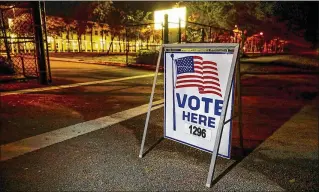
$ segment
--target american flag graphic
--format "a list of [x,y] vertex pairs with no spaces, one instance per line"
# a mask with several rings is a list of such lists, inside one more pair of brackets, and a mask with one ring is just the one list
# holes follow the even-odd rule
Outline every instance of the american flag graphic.
[[175,60],[177,74],[176,77],[176,89],[180,88],[191,87],[198,87],[199,94],[214,94],[222,97],[219,80],[218,76],[217,65],[215,62],[202,60],[204,59],[199,56],[189,56],[176,59]]

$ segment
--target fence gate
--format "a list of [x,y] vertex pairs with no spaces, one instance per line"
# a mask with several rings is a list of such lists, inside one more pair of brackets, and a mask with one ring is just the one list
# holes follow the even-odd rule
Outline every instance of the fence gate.
[[[18,3],[8,3],[0,6],[0,25],[1,29],[0,34],[0,50],[1,56],[0,64],[2,68],[10,68],[7,73],[1,75],[11,75],[16,78],[23,79],[38,78],[39,74],[36,45],[33,15],[31,3],[23,2]],[[48,64],[48,57],[45,63]],[[48,53],[46,48],[44,51]],[[49,78],[51,77],[49,73]]]

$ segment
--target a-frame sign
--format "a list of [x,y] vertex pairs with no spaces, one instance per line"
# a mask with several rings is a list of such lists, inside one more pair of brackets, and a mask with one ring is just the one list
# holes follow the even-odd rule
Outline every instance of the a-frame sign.
[[232,110],[234,103],[234,86],[233,82],[235,69],[238,58],[239,44],[232,43],[218,44],[165,44],[161,46],[159,53],[149,106],[145,124],[139,158],[143,157],[144,146],[157,78],[161,57],[164,57],[164,87],[165,91],[164,118],[164,137],[201,150],[212,153],[212,157],[206,184],[207,188],[211,186],[217,155],[226,158],[230,158],[231,140],[231,121]]

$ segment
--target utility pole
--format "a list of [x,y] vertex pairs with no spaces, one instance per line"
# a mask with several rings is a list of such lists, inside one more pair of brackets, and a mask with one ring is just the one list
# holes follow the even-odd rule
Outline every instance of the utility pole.
[[39,71],[39,80],[40,84],[42,84],[47,85],[48,83],[47,73],[47,69],[45,57],[45,53],[43,36],[42,23],[41,9],[41,5],[39,1],[35,1],[37,2],[31,2],[33,14],[35,36],[36,50],[37,56],[37,60]]

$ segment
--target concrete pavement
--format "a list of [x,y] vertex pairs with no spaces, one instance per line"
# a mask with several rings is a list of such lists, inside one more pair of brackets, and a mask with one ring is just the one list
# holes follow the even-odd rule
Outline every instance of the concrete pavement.
[[[205,188],[205,184],[210,158],[210,154],[167,140],[162,141],[142,159],[137,158],[145,119],[145,113],[140,115],[97,130],[86,134],[81,134],[63,141],[2,162],[0,166],[1,177],[0,181],[1,191],[32,191],[36,190],[45,191],[56,191],[60,190],[73,191],[137,191],[162,190],[231,191],[235,190],[242,191],[285,191],[315,190],[318,185],[315,171],[317,167],[318,156],[315,150],[318,145],[318,134],[315,122],[318,115],[314,98],[310,93],[317,93],[317,85],[316,78],[312,76],[297,75],[293,76],[269,76],[263,77],[249,76],[243,77],[243,110],[245,147],[260,146],[241,161],[218,159],[215,184],[212,189]],[[15,142],[44,133],[56,130],[64,126],[59,122],[64,115],[65,126],[83,122],[105,116],[111,116],[122,111],[147,103],[152,79],[149,77],[115,83],[106,83],[98,86],[93,84],[78,87],[29,93],[20,95],[9,95],[2,97],[2,105],[6,111],[2,111],[2,119],[7,119],[14,122],[4,122],[8,131],[13,130],[14,124],[18,124],[14,132],[22,137],[14,137],[9,135],[6,144]],[[110,78],[127,76],[132,73],[141,75],[147,73],[139,71],[123,71],[115,69],[108,72],[109,68],[100,68],[104,71],[96,77],[96,71],[82,70],[82,74],[73,77],[72,82],[84,82],[88,79],[93,81],[104,76]],[[159,108],[152,112],[149,131],[146,144],[148,148],[162,136],[163,109]],[[39,121],[42,114],[47,115],[46,119],[38,124],[30,124],[28,133],[22,133],[21,127],[26,128],[25,123]],[[236,147],[238,137],[236,127],[234,125],[233,136],[233,143]],[[158,86],[156,100],[162,98],[162,86]],[[61,76],[68,73],[58,67],[55,74]],[[38,105],[29,104],[26,109],[25,103],[30,102],[30,97],[37,101]],[[77,116],[77,121],[69,120]],[[45,127],[57,124],[49,129]],[[25,122],[20,121],[25,116]],[[32,127],[39,131],[33,131]],[[266,138],[271,139],[263,142]]]
[[125,63],[115,62],[104,61],[91,59],[92,60],[84,59],[86,60],[74,58],[66,58],[54,57],[50,57],[50,60],[53,61],[57,61],[70,62],[77,63],[94,64],[106,65],[113,66],[126,66],[126,64]]
[[[1,154],[0,161],[5,161],[9,159],[23,155],[57,143],[94,131],[113,125],[142,114],[146,113],[148,108],[148,104],[137,107],[107,116],[100,118],[73,125],[63,128],[41,134],[14,142],[7,144],[1,145]],[[154,106],[156,106],[151,109],[154,110],[163,107],[163,100],[159,100],[154,102]]]
[[[318,111],[312,102],[311,104],[307,105],[287,122],[253,152],[237,164],[235,160],[218,159],[214,186],[210,189],[205,187],[205,183],[210,159],[210,154],[167,140],[162,141],[142,159],[138,158],[142,128],[140,122],[145,120],[145,114],[109,127],[77,137],[1,163],[1,181],[2,191],[61,191],[158,191],[271,191],[315,191],[318,184],[316,168],[318,168],[318,134],[316,122]],[[157,109],[152,114],[147,143],[148,148],[161,137],[161,121],[163,109]],[[290,134],[296,130],[299,134]],[[302,149],[298,146],[302,140]],[[303,122],[301,126],[295,122]],[[306,142],[304,138],[308,138]]]
[[[248,191],[317,191],[319,188],[319,177],[317,171],[319,167],[318,158],[318,118],[319,114],[318,107],[319,101],[317,96],[310,104],[303,107],[298,113],[293,116],[284,124],[271,136],[250,154],[219,181],[214,188],[218,189]],[[237,183],[229,187],[230,182]]]
[[[16,87],[24,87],[30,89],[14,90],[11,89],[10,85],[4,84],[0,85],[5,91],[8,85],[10,91],[0,92],[1,108],[0,115],[2,127],[1,126],[0,144],[8,143],[47,132],[98,118],[142,105],[148,102],[149,98],[149,90],[153,79],[154,73],[143,70],[132,69],[86,64],[82,64],[66,62],[51,62],[54,85],[36,87],[37,83],[33,84],[29,84],[17,83]],[[154,98],[157,100],[162,98],[162,79],[160,77],[158,91]]]

